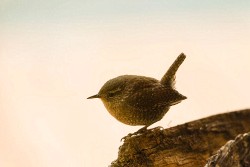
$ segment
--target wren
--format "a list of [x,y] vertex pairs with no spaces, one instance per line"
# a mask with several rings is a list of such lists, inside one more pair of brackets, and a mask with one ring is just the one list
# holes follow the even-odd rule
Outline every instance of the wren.
[[159,80],[149,77],[133,75],[125,75],[119,76],[110,80],[105,83],[97,94],[93,96],[88,97],[87,99],[100,98],[104,104],[109,113],[115,118],[119,121],[125,124],[134,126],[139,125],[144,125],[144,127],[139,130],[140,132],[147,129],[147,127],[158,121],[162,119],[163,117],[168,111],[171,106],[179,103],[187,97],[180,94],[175,88],[175,76],[176,72],[186,57],[182,52],[173,63],[162,78]]

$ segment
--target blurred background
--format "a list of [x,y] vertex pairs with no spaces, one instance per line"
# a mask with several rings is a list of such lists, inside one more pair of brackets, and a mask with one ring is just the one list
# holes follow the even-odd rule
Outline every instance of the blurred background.
[[235,1],[231,0],[225,1],[212,0],[206,1],[191,0],[181,1],[172,1],[160,0],[156,1],[144,0],[133,1],[107,0],[97,1],[91,0],[1,0],[0,5],[0,147],[0,167],[87,167],[108,166],[117,156],[118,148],[121,144],[120,139],[124,136],[139,129],[141,127],[130,127],[115,120],[106,110],[100,100],[87,100],[86,98],[97,93],[103,84],[108,80],[119,75],[129,74],[149,76],[160,79],[178,55],[183,51],[187,57],[177,73],[177,90],[189,98],[180,104],[173,106],[163,119],[150,127],[161,125],[166,128],[211,115],[250,107],[249,77],[250,69],[250,1],[244,0]]

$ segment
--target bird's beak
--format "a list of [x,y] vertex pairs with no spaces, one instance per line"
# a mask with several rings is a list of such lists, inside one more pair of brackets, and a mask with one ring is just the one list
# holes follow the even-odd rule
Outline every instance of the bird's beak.
[[100,98],[100,95],[98,94],[91,96],[86,99]]

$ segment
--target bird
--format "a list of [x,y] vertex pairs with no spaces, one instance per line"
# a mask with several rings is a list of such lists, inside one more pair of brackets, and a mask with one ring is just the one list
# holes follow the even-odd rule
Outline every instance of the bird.
[[133,134],[141,133],[146,130],[149,126],[162,119],[168,111],[170,107],[179,103],[183,100],[187,99],[187,97],[179,93],[175,88],[175,75],[180,65],[182,64],[186,57],[185,53],[181,53],[172,64],[164,75],[160,80],[155,79],[150,77],[134,75],[122,75],[112,79],[108,80],[101,88],[97,94],[89,97],[86,99],[100,98],[109,113],[115,118],[119,121],[125,124],[133,126],[144,126]]

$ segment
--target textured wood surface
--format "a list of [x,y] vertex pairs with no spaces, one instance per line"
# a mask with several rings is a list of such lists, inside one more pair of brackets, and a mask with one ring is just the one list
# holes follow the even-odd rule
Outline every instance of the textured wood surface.
[[222,146],[220,150],[218,150],[216,154],[210,158],[209,159],[207,165],[204,167],[250,167],[250,132],[248,133],[242,134],[237,136],[235,140],[231,140],[227,142],[224,146]]
[[211,156],[216,154],[218,150],[230,140],[233,140],[239,134],[250,132],[250,109],[237,111],[217,115],[194,121],[163,130],[159,129],[149,130],[140,135],[130,137],[125,140],[122,146],[120,146],[117,160],[112,162],[111,167],[148,167],[152,166],[157,167],[204,167]]

